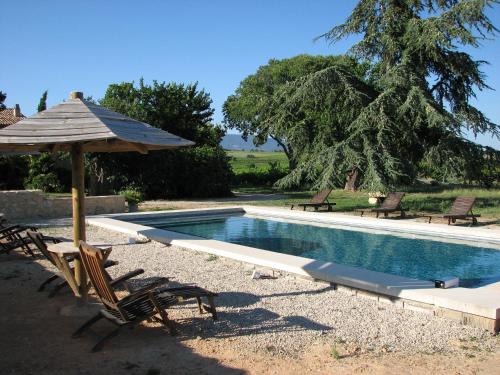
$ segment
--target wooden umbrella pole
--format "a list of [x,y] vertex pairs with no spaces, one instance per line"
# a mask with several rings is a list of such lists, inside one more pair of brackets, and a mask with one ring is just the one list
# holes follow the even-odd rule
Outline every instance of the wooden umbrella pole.
[[[84,184],[84,162],[82,144],[77,143],[72,145],[71,151],[72,165],[72,195],[73,217],[73,230],[74,246],[77,247],[80,240],[86,241],[85,224]],[[74,265],[75,278],[79,289],[82,302],[85,303],[87,299],[87,280],[85,271],[82,266],[80,259],[75,258]]]
[[85,241],[86,237],[85,232],[85,216],[84,193],[84,163],[82,145],[78,143],[73,145],[71,151],[72,161],[72,195],[73,217],[74,246],[78,246],[80,240]]

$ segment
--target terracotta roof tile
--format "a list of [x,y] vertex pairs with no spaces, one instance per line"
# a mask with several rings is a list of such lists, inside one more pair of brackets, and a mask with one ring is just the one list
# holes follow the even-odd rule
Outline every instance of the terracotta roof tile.
[[0,128],[3,128],[9,125],[11,125],[19,121],[24,118],[26,117],[21,113],[21,116],[19,117],[14,116],[14,113],[15,109],[13,108],[5,108],[7,109],[0,110]]

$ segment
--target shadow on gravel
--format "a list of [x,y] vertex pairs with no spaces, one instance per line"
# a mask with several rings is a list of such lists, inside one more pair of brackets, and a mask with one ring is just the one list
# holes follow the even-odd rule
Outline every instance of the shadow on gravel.
[[299,291],[293,292],[278,293],[263,295],[256,295],[251,293],[239,292],[220,292],[217,300],[219,306],[230,307],[243,307],[252,305],[264,298],[283,297],[289,296],[306,295],[315,295],[320,294],[324,292],[330,291],[335,289],[332,285],[318,290]]
[[198,337],[207,338],[223,338],[264,334],[275,332],[284,333],[284,332],[315,331],[321,332],[331,330],[332,327],[317,323],[305,317],[296,315],[283,317],[276,313],[264,308],[252,308],[248,309],[240,309],[236,311],[219,311],[219,319],[215,324],[210,320],[202,316],[191,319],[177,319],[176,323],[179,328],[179,337],[183,339],[190,339]]
[[[216,358],[207,357],[199,354],[191,347],[185,345],[177,338],[171,336],[159,327],[144,325],[133,330],[126,330],[107,344],[101,352],[91,354],[89,351],[96,342],[96,337],[109,333],[114,327],[108,322],[97,323],[91,332],[78,339],[72,339],[70,334],[89,317],[68,317],[60,315],[61,308],[75,303],[75,297],[66,289],[53,298],[47,298],[48,291],[36,292],[40,283],[53,273],[38,259],[14,253],[0,255],[0,298],[2,302],[2,317],[0,321],[0,344],[2,351],[0,358],[1,375],[34,374],[60,375],[71,374],[217,374],[229,375],[246,374],[245,370],[225,366]],[[209,327],[215,326],[206,314],[199,318]]]

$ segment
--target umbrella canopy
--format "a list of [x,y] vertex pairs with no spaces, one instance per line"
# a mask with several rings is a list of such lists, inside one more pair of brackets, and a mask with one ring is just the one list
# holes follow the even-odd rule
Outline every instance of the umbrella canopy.
[[84,100],[82,92],[71,92],[69,100],[0,130],[0,151],[13,152],[22,152],[45,151],[49,152],[66,151],[71,152],[72,160],[72,183],[74,242],[77,246],[80,240],[85,240],[84,197],[84,175],[83,152],[116,152],[137,151],[145,154],[150,150],[170,149],[194,145],[194,142],[185,139]]
[[26,151],[71,151],[72,145],[76,143],[81,144],[83,152],[114,152],[137,151],[145,153],[149,150],[167,149],[193,145],[194,143],[182,138],[142,122],[130,118],[87,101],[83,100],[83,94],[79,92],[73,92],[69,100],[0,130],[0,150],[13,152]]

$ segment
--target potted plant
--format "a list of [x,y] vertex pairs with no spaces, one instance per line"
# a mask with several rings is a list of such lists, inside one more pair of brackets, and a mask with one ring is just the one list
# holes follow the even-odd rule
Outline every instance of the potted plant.
[[373,205],[376,205],[382,202],[386,195],[382,192],[381,191],[378,191],[374,192],[369,192],[368,195],[368,202]]
[[144,196],[142,192],[134,188],[129,188],[124,190],[120,191],[120,195],[124,196],[125,199],[128,205],[128,212],[134,212],[138,211],[138,205],[139,203],[144,201]]

